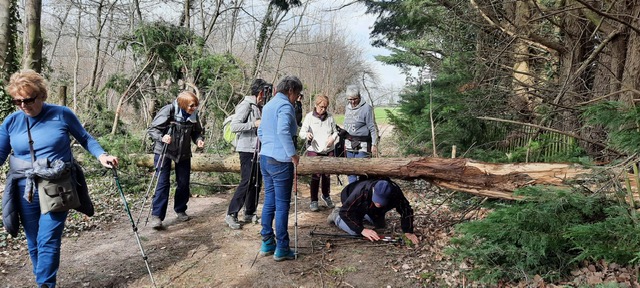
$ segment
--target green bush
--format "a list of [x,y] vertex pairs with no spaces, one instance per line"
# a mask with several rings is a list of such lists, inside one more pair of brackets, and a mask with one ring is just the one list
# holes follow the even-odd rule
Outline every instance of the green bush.
[[603,221],[592,223],[587,223],[569,228],[565,235],[566,239],[571,242],[572,249],[578,253],[574,261],[589,260],[598,260],[602,259],[611,263],[638,264],[640,257],[640,225],[636,216],[629,213],[630,210],[626,207],[618,205],[604,209],[607,216]]
[[526,277],[532,277],[537,274],[549,281],[557,280],[566,275],[580,260],[587,259],[591,260],[604,259],[622,264],[626,264],[639,255],[634,252],[640,249],[639,232],[635,226],[636,219],[631,217],[624,207],[625,204],[602,194],[585,194],[578,191],[562,190],[543,187],[532,187],[519,190],[518,194],[527,196],[527,200],[501,204],[483,220],[456,225],[457,236],[451,240],[452,247],[446,251],[459,261],[469,261],[473,268],[468,274],[471,279],[494,284],[500,281],[518,281]]

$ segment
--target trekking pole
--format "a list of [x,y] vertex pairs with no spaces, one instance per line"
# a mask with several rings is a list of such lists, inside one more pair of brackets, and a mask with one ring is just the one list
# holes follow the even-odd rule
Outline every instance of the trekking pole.
[[[137,219],[136,220],[136,224],[139,224],[144,208],[147,202],[150,191],[152,186],[154,187],[154,192],[157,187],[159,180],[159,171],[160,167],[162,167],[164,160],[166,152],[167,143],[164,143],[164,144],[160,160],[156,165],[154,168],[154,172],[148,186],[144,196],[144,199],[142,203],[140,208],[140,212]],[[145,227],[148,221],[148,216],[145,222]],[[155,179],[155,185],[153,184]],[[158,177],[155,176],[158,175]]]
[[[154,173],[149,184],[142,203],[140,208],[140,212],[136,221],[136,225],[139,224],[142,214],[150,193],[151,187],[155,179],[154,191],[156,190],[159,181],[159,177],[161,172],[160,170],[163,166],[166,156],[166,151],[169,143],[164,143],[162,151],[160,156],[160,160],[156,164]],[[171,135],[173,128],[174,123],[172,122],[169,127],[168,132],[164,135]],[[147,217],[145,220],[145,226],[147,225],[150,214],[152,209],[149,209]]]
[[[365,236],[359,235],[341,234],[325,233],[321,233],[313,231],[311,231],[310,234],[312,236],[322,236],[326,237],[343,238],[356,239],[369,240],[364,237]],[[391,237],[389,236],[383,236],[379,241],[395,243],[400,242],[400,239]]]
[[148,262],[148,258],[144,250],[138,233],[138,229],[134,221],[129,208],[127,201],[120,183],[116,168],[110,161],[106,163],[112,166],[113,176],[121,197],[123,202],[124,207],[127,214],[132,225],[132,228],[134,233],[144,261],[151,280],[153,287],[157,287],[154,279]]
[[298,190],[298,184],[297,167],[298,166],[294,165],[294,189],[295,193],[294,204],[294,212],[295,216],[294,229],[294,238],[295,252],[294,256],[296,260],[298,256],[298,232],[297,234],[298,226],[297,208]]
[[311,231],[310,234],[312,236],[319,236],[334,237],[341,238],[360,239],[364,237],[360,235],[341,234],[324,233],[320,233],[313,231]]
[[[249,183],[253,183],[254,187],[253,187],[255,194],[255,199],[253,199],[256,210],[257,211],[258,202],[259,202],[260,183],[260,179],[259,175],[260,171],[259,157],[260,145],[260,141],[258,137],[256,140],[256,144],[253,155],[251,166],[251,170],[249,179]],[[250,198],[250,192],[252,188],[248,186],[247,190],[249,190],[245,194],[245,212],[246,210],[246,204]],[[257,214],[256,217],[257,220]]]

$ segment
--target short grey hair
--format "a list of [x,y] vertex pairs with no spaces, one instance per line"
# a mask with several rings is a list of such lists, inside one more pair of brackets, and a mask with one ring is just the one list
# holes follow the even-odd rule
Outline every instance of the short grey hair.
[[279,92],[285,94],[287,93],[289,89],[293,90],[293,92],[298,93],[302,91],[303,89],[303,85],[299,78],[295,76],[285,76],[276,87],[278,93]]
[[350,85],[346,87],[345,95],[347,99],[353,98],[358,97],[356,98],[361,98],[360,91],[359,87],[355,85]]

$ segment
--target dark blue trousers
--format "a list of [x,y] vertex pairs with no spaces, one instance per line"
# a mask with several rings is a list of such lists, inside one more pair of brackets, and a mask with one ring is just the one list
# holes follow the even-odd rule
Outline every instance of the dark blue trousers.
[[[165,220],[170,188],[170,173],[172,160],[167,157],[165,157],[161,167],[157,168],[156,174],[158,181],[152,203],[152,215],[157,216],[162,220]],[[189,188],[190,178],[191,158],[185,158],[180,159],[180,163],[175,163],[175,173],[177,186],[175,192],[174,211],[177,213],[185,212],[187,209],[187,205],[190,195],[190,186]],[[159,154],[155,154],[154,161],[154,166],[158,167],[158,162],[162,160]]]

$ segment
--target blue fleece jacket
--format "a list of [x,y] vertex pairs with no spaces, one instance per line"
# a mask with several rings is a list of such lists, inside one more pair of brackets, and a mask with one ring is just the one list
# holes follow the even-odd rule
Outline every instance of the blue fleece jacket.
[[296,155],[296,150],[294,145],[293,138],[296,134],[297,126],[295,116],[294,108],[286,95],[279,92],[264,106],[262,113],[262,119],[258,131],[258,136],[261,142],[261,148],[260,155],[264,155],[275,159],[280,162],[291,162],[291,157]]

